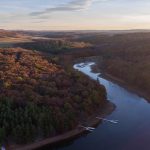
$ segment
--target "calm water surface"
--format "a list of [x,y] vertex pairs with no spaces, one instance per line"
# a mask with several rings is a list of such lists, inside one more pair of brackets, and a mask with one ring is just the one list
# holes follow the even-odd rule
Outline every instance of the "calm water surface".
[[99,79],[100,83],[104,85],[107,91],[108,96],[107,94],[108,99],[116,105],[116,109],[115,110],[111,115],[107,116],[108,119],[114,119],[119,120],[119,124],[112,124],[108,122],[104,122],[97,127],[93,132],[88,134],[88,135],[82,137],[75,140],[71,143],[62,147],[56,149],[61,150],[150,150],[150,104],[143,98],[131,92],[112,82],[107,80],[104,78],[99,76],[100,74],[91,72],[91,66],[95,63],[91,62],[88,62],[90,63],[86,63],[76,64],[75,63],[74,68],[77,69],[90,77],[95,80]]

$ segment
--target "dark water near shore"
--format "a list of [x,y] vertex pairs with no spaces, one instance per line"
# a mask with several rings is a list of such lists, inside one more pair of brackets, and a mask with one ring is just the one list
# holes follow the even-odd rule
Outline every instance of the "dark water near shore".
[[91,72],[91,65],[95,64],[93,63],[85,63],[87,64],[81,63],[83,64],[78,64],[74,65],[74,68],[77,69],[90,77],[95,80],[99,79],[100,83],[104,85],[107,91],[108,96],[107,94],[108,100],[109,100],[116,105],[116,109],[115,110],[112,114],[107,117],[109,119],[119,120],[119,124],[112,124],[108,122],[103,121],[93,132],[79,138],[70,143],[63,146],[64,147],[56,148],[58,150],[150,150],[150,104],[143,98],[131,92],[112,82],[107,80],[102,77],[99,77],[100,74],[94,73]]

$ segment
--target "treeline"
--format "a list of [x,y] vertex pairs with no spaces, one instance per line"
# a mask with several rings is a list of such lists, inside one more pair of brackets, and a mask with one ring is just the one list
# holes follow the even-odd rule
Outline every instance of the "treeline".
[[62,108],[49,106],[43,105],[38,105],[32,102],[27,102],[26,105],[22,106],[15,103],[9,99],[5,97],[4,98],[0,98],[0,110],[1,108],[0,115],[0,143],[6,143],[6,141],[10,141],[14,143],[24,144],[30,142],[40,139],[44,139],[44,138],[53,136],[64,132],[72,129],[77,123],[77,116],[72,112],[71,106],[70,104],[66,102]]
[[0,38],[11,37],[16,37],[20,35],[16,32],[14,31],[11,31],[0,29]]
[[59,54],[70,51],[70,50],[80,48],[86,48],[91,46],[91,44],[83,42],[79,42],[71,41],[63,39],[40,39],[38,40],[34,40],[33,42],[21,43],[15,44],[15,46],[25,48],[25,49],[36,50],[44,52],[47,52],[53,54]]
[[0,49],[0,140],[2,144],[9,143],[26,143],[42,139],[60,134],[65,132],[74,128],[89,116],[93,114],[97,110],[101,110],[105,106],[106,102],[106,92],[104,87],[99,85],[97,82],[92,81],[87,77],[83,75],[79,72],[71,69],[65,70],[60,66],[54,64],[52,60],[40,53],[32,51],[28,51],[23,49],[18,48],[14,49]]
[[[131,33],[129,34],[118,34],[110,36],[111,35],[100,36],[94,41],[93,42],[91,38],[87,37],[85,41],[95,43],[95,52],[93,52],[97,55],[103,56],[103,62],[104,63],[100,64],[101,70],[102,69],[108,73],[120,79],[121,79],[130,85],[135,87],[143,92],[147,93],[148,96],[150,92],[150,76],[149,78],[150,72],[150,41],[150,33]],[[87,40],[90,39],[89,41]]]

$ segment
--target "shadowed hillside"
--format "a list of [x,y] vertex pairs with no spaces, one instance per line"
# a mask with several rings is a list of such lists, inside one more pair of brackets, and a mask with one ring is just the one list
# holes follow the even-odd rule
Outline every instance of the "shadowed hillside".
[[38,39],[36,40],[32,41],[34,42],[20,43],[16,44],[16,46],[17,46],[28,49],[33,50],[35,49],[39,51],[46,52],[53,54],[58,54],[71,51],[71,50],[87,48],[92,46],[91,44],[83,42],[78,42],[72,41],[61,39]]
[[149,78],[150,72],[150,33],[129,33],[127,34],[103,35],[99,34],[99,35],[92,36],[94,35],[83,37],[81,37],[77,40],[79,40],[92,43],[95,47],[93,54],[94,55],[102,56],[103,58],[103,63],[100,64],[100,68],[104,70],[107,73],[114,76],[132,86],[141,91],[150,97],[149,95],[150,91],[150,76]]

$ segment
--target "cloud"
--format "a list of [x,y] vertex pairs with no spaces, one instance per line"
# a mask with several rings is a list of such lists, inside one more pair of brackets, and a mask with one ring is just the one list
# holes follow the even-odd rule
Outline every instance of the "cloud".
[[[84,10],[90,7],[94,1],[99,1],[97,0],[74,0],[72,1],[62,5],[59,5],[55,7],[48,8],[42,11],[36,12],[31,13],[30,15],[32,16],[36,16],[49,14],[54,12],[67,11],[77,11]],[[105,0],[98,0],[101,1],[107,1]]]

